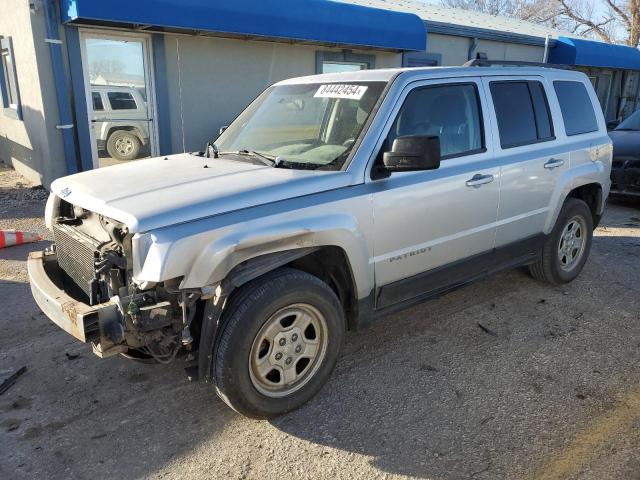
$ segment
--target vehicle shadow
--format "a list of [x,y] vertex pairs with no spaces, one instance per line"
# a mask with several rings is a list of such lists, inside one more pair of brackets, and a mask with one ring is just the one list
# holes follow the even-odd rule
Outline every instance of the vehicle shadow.
[[[575,427],[610,407],[615,395],[608,383],[637,384],[637,342],[632,338],[622,312],[635,308],[633,294],[602,305],[602,298],[613,298],[622,286],[635,285],[633,262],[613,266],[607,253],[615,249],[617,258],[638,257],[640,236],[595,236],[592,256],[580,278],[568,285],[555,287],[536,282],[521,271],[507,272],[383,320],[368,331],[351,335],[333,377],[315,401],[290,415],[271,421],[276,428],[296,437],[333,448],[371,457],[370,463],[384,472],[433,479],[488,478],[522,478],[537,470],[555,445],[559,449]],[[593,338],[614,338],[620,330],[620,340],[603,342],[597,355],[593,353]]]
[[0,260],[18,261],[25,260],[32,251],[43,251],[53,243],[49,240],[41,240],[41,241],[29,243],[2,248],[0,250]]
[[163,465],[187,455],[208,441],[216,438],[235,414],[218,399],[212,385],[188,382],[184,371],[185,361],[179,358],[172,365],[147,365],[119,357],[101,359],[92,354],[90,347],[77,341],[47,319],[34,303],[27,282],[0,279],[0,330],[0,382],[24,366],[28,369],[0,399],[0,430],[3,438],[0,453],[0,478],[141,478],[153,474]]

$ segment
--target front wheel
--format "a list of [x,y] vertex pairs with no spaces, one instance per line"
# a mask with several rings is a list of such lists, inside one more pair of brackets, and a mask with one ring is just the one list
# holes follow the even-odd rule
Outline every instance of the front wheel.
[[342,346],[345,328],[344,314],[340,301],[328,285],[316,277],[295,269],[283,268],[246,284],[232,297],[223,319],[220,336],[216,346],[214,375],[218,395],[232,408],[243,415],[255,418],[268,418],[296,409],[315,395],[328,378],[335,364]]
[[535,279],[554,284],[568,283],[576,278],[582,270],[590,252],[593,234],[593,218],[590,209],[584,201],[574,198],[568,198],[562,208],[553,230],[545,242],[542,252],[538,260],[528,268]]

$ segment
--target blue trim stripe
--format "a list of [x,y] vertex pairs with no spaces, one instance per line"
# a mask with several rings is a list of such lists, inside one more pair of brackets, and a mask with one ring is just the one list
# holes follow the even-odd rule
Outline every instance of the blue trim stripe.
[[297,41],[400,50],[424,51],[426,47],[426,29],[421,19],[414,14],[374,8],[326,0],[138,0],[112,0],[108,1],[84,0],[61,0],[61,9],[64,22],[116,25],[144,25],[156,28],[208,32],[224,35],[258,37],[288,41]]
[[[67,125],[74,124],[74,120],[71,112],[71,103],[64,66],[61,43],[49,43],[49,49],[55,90],[58,109],[58,120],[61,125]],[[67,169],[67,174],[72,174],[78,171],[78,161],[76,149],[76,140],[74,130],[65,128],[61,130],[63,146]],[[45,0],[44,4],[46,20],[46,28],[47,38],[55,40],[59,40],[59,17],[54,0]]]
[[78,28],[71,26],[65,26],[65,32],[72,88],[73,88],[73,105],[75,110],[76,128],[79,146],[81,170],[84,171],[93,169],[93,157],[91,145],[91,139],[83,73],[81,54],[80,38]]

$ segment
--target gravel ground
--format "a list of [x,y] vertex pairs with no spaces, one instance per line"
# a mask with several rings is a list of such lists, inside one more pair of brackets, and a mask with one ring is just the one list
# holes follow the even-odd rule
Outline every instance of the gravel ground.
[[[119,357],[102,361],[40,314],[30,295],[24,260],[30,250],[42,249],[48,242],[0,250],[0,381],[24,365],[29,369],[0,399],[0,478],[166,478],[253,478],[332,479],[336,478],[515,479],[640,479],[640,286],[637,279],[640,262],[640,206],[631,203],[611,203],[595,238],[591,257],[582,275],[570,285],[556,288],[537,283],[521,271],[507,272],[383,320],[362,334],[350,334],[336,371],[319,395],[302,409],[270,422],[244,419],[227,408],[207,385],[187,383],[180,362],[167,366],[140,365]],[[42,222],[45,192],[31,189],[11,169],[0,169],[0,228],[17,228],[48,234]]]

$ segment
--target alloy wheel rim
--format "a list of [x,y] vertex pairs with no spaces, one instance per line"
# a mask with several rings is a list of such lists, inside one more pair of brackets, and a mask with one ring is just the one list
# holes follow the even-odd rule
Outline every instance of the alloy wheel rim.
[[578,265],[583,255],[586,245],[586,222],[582,216],[576,215],[569,220],[565,226],[559,240],[558,249],[558,259],[560,264],[560,268],[565,271],[570,271]]
[[308,304],[294,304],[280,309],[268,318],[255,337],[250,351],[249,366],[250,377],[254,387],[265,396],[277,398],[289,395],[300,389],[309,382],[321,365],[326,353],[328,343],[327,324],[323,315],[314,307]]
[[131,139],[125,138],[119,138],[121,139],[117,139],[115,143],[116,149],[121,155],[125,156],[129,154],[133,151],[133,143]]

